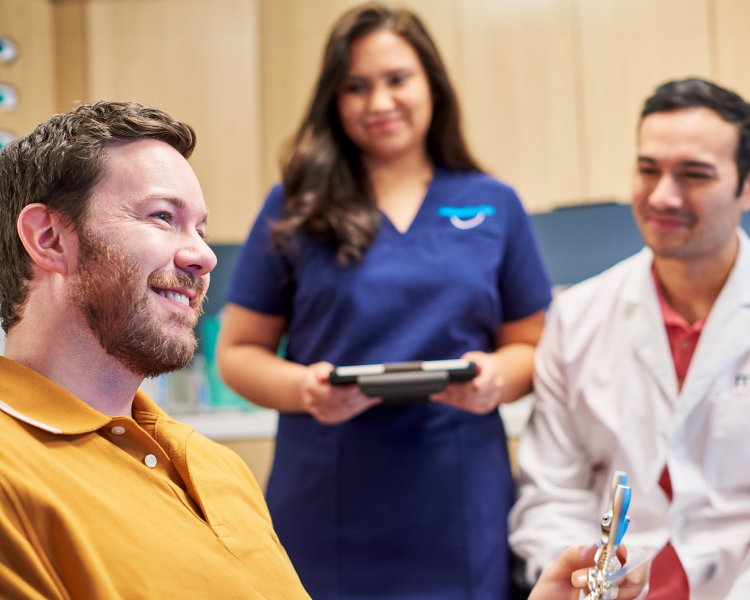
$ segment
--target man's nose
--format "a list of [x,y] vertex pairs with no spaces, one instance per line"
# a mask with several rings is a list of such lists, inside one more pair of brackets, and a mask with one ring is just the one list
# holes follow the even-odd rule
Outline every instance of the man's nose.
[[670,174],[665,173],[659,179],[657,184],[648,196],[648,200],[649,206],[655,209],[660,210],[678,209],[682,207],[683,203],[681,193],[681,188]]
[[209,273],[214,269],[217,263],[217,259],[215,254],[208,245],[199,235],[195,234],[184,241],[177,253],[175,257],[175,263],[177,267],[187,270],[200,277]]

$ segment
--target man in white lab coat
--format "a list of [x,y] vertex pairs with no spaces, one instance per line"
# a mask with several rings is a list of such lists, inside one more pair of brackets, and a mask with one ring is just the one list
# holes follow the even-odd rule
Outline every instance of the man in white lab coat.
[[629,514],[632,520],[624,543],[661,549],[653,564],[649,598],[712,600],[724,598],[741,572],[750,564],[750,240],[739,227],[742,213],[750,208],[750,106],[735,94],[703,80],[691,79],[663,84],[645,104],[639,125],[637,166],[634,177],[633,212],[647,247],[609,270],[560,294],[553,304],[537,354],[535,382],[537,402],[530,426],[520,442],[521,492],[510,517],[512,549],[526,561],[525,577],[531,581],[566,545],[595,541],[601,534],[597,516],[605,512],[613,471],[626,470],[633,491]]

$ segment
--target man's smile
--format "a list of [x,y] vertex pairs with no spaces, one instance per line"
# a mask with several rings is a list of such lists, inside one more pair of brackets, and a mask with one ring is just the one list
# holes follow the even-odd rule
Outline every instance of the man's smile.
[[192,290],[182,290],[171,288],[158,288],[152,285],[152,290],[159,295],[170,300],[174,301],[189,307],[191,300],[195,298],[196,292]]
[[195,317],[201,314],[201,308],[205,295],[207,284],[200,278],[185,272],[176,271],[171,273],[155,272],[150,275],[147,282],[152,292],[161,297],[169,304],[174,303],[172,306],[179,309],[179,312],[186,316]]
[[646,221],[653,227],[658,230],[669,231],[686,228],[691,228],[697,223],[697,218],[693,214],[685,212],[679,212],[669,213],[665,212],[649,211],[646,215]]

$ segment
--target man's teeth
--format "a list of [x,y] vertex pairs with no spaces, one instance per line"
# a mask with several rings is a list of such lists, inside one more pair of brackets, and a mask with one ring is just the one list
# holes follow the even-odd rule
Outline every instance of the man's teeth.
[[158,292],[161,296],[181,303],[189,307],[189,298],[182,294],[169,291],[165,292],[163,291]]

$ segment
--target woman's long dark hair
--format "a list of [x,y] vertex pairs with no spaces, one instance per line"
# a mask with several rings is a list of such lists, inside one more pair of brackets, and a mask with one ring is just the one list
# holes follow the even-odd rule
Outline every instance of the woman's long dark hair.
[[368,176],[361,160],[359,150],[345,134],[339,119],[337,107],[337,92],[348,72],[350,48],[353,41],[377,30],[388,30],[403,37],[415,50],[425,71],[430,87],[433,105],[433,115],[426,139],[427,153],[437,166],[459,171],[482,171],[468,150],[461,129],[458,102],[437,49],[424,26],[416,15],[404,9],[391,9],[378,3],[370,3],[350,9],[336,23],[330,35],[325,51],[323,65],[309,109],[283,160],[283,187],[287,199],[281,218],[272,228],[274,241],[283,250],[288,250],[293,239],[301,231],[317,241],[337,248],[337,261],[343,264],[360,261],[374,239],[380,225],[380,213],[375,203]]

